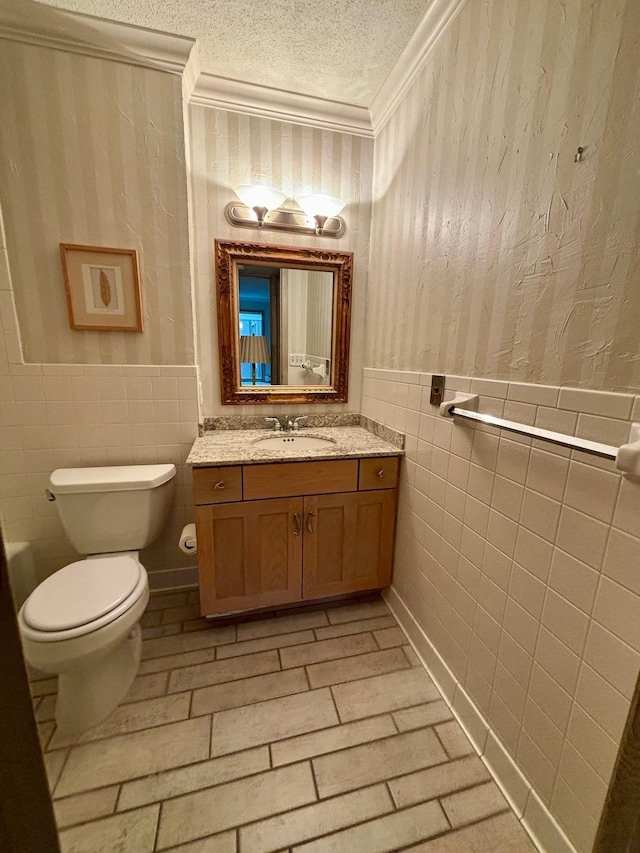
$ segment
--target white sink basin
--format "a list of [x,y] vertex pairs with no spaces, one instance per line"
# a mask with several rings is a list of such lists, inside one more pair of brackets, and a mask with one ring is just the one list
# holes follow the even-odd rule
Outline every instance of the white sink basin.
[[337,443],[332,439],[301,435],[290,435],[286,434],[257,439],[254,444],[262,449],[275,450],[311,450],[322,449],[330,447]]

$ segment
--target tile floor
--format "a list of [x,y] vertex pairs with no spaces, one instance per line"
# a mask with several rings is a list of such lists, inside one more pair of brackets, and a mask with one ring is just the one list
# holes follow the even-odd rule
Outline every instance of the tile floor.
[[295,612],[215,627],[198,618],[197,591],[153,595],[143,620],[144,640],[141,670],[125,702],[103,723],[74,743],[56,731],[53,720],[56,680],[45,676],[32,682],[35,705],[64,853],[255,853],[271,851],[371,853],[411,849],[423,853],[530,853],[534,848],[434,686],[382,600]]

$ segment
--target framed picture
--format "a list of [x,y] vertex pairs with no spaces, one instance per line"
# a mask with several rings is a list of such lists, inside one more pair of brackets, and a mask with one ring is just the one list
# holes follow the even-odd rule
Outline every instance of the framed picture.
[[62,266],[64,277],[70,325],[72,329],[83,330],[142,332],[143,328],[142,320],[141,299],[137,254],[135,250],[60,244]]

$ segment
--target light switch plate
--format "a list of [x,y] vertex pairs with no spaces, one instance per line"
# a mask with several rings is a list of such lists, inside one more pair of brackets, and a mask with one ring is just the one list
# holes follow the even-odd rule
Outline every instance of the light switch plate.
[[442,402],[445,385],[445,375],[433,375],[431,383],[430,405],[440,406]]

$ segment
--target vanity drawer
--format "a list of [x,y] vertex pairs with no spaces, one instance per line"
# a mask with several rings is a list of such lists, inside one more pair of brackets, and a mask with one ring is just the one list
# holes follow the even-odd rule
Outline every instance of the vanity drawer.
[[242,500],[242,466],[230,466],[228,467],[213,467],[193,468],[194,503],[198,505],[233,502]]
[[391,488],[395,488],[397,484],[398,470],[398,464],[399,460],[397,456],[391,457],[381,457],[362,459],[360,461],[359,476],[359,490],[374,490]]
[[358,480],[358,460],[346,460],[261,464],[244,467],[244,499],[247,500],[356,491]]

